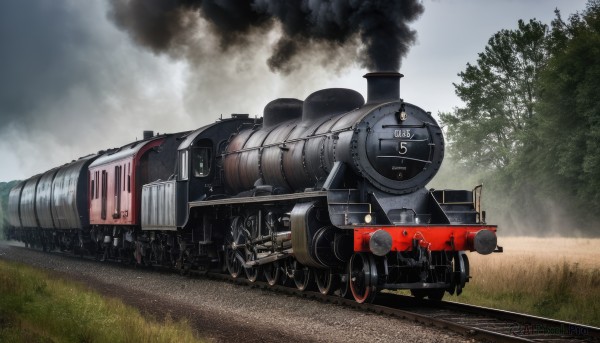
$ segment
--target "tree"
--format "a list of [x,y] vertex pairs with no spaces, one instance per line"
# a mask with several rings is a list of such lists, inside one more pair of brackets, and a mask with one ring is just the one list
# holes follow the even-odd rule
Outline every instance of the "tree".
[[540,93],[539,102],[535,109],[538,113],[534,123],[535,129],[533,139],[527,148],[522,164],[533,163],[538,171],[538,179],[547,193],[562,189],[573,196],[577,207],[585,212],[593,213],[597,218],[600,205],[600,0],[589,1],[584,13],[572,15],[567,23],[563,22],[558,13],[552,24],[553,55],[548,61],[547,66],[540,75]]
[[527,23],[519,19],[517,30],[502,30],[492,36],[483,52],[479,54],[476,66],[468,63],[466,70],[458,74],[463,81],[459,84],[454,84],[458,96],[465,103],[465,107],[455,109],[453,113],[440,113],[442,123],[447,126],[447,136],[451,145],[451,153],[457,159],[467,164],[496,169],[506,168],[522,146],[535,113],[535,103],[537,99],[537,79],[539,71],[545,65],[548,55],[548,26],[536,20],[531,20]]
[[590,0],[585,10],[563,21],[558,10],[550,28],[533,19],[526,23],[520,20],[517,31],[502,30],[492,37],[474,65],[468,64],[466,70],[460,73],[461,83],[455,85],[457,95],[465,102],[465,106],[440,115],[447,127],[450,155],[468,167],[477,166],[482,168],[470,169],[470,174],[485,171],[484,178],[495,194],[495,204],[502,206],[502,218],[515,218],[511,224],[525,224],[526,232],[535,227],[545,232],[579,228],[597,234],[594,224],[600,219],[600,94],[600,0]]

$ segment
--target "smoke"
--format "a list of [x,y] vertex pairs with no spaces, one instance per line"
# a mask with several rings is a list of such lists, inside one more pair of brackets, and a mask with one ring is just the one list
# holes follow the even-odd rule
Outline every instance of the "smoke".
[[368,1],[346,0],[319,1],[315,0],[291,1],[263,0],[244,1],[232,0],[111,0],[112,7],[109,16],[118,27],[128,32],[134,41],[158,54],[165,53],[172,57],[185,58],[195,63],[202,63],[206,58],[200,51],[206,52],[203,41],[197,38],[203,21],[209,24],[204,27],[218,40],[217,48],[223,57],[233,54],[245,53],[245,49],[257,41],[256,36],[267,38],[275,28],[281,33],[272,44],[267,63],[271,71],[287,74],[295,70],[307,56],[318,55],[325,58],[317,58],[321,63],[345,66],[355,62],[370,70],[399,71],[401,60],[415,41],[416,33],[407,26],[423,13],[423,7],[418,0],[397,1],[375,0]]
[[198,127],[197,123],[186,118],[181,102],[183,85],[172,85],[174,72],[185,68],[181,62],[173,63],[165,57],[159,57],[132,45],[129,38],[106,19],[107,5],[101,1],[87,2],[68,0],[32,0],[28,1],[0,1],[0,45],[2,49],[2,62],[0,66],[0,143],[0,180],[22,179],[102,149],[119,146],[141,137],[142,129],[153,129],[161,132],[183,130]]

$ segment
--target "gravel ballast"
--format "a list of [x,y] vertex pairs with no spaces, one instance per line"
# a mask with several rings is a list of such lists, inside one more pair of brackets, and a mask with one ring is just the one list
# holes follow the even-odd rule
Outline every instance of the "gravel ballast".
[[78,281],[105,295],[120,298],[124,302],[155,318],[162,319],[168,314],[175,319],[186,319],[200,336],[214,342],[345,342],[400,342],[404,341],[441,342],[471,341],[462,336],[408,321],[360,311],[337,305],[240,285],[198,277],[194,278],[183,277],[175,274],[130,268],[50,254],[11,245],[0,241],[0,259],[15,261],[48,270],[61,277]]

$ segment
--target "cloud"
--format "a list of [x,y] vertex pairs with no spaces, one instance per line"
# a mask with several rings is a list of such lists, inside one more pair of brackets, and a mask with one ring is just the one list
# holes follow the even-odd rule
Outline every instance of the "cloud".
[[184,81],[173,78],[173,74],[181,74],[186,65],[170,61],[165,57],[159,58],[132,45],[127,38],[106,20],[107,7],[103,2],[57,1],[0,1],[0,43],[2,54],[0,89],[0,159],[18,162],[2,168],[0,179],[23,178],[95,151],[128,142],[140,137],[142,129],[165,125],[157,131],[184,130],[173,123],[178,122],[187,127],[191,124],[182,102]]

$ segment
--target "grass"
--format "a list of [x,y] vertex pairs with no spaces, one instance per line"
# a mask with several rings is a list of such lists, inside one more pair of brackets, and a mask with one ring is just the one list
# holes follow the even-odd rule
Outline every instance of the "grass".
[[105,298],[81,285],[56,278],[42,271],[23,265],[0,260],[0,342],[199,342],[189,325],[183,321],[175,322],[168,317],[161,322],[145,318],[135,309],[127,306],[117,299]]
[[499,244],[504,246],[504,253],[485,256],[474,253],[469,254],[472,279],[467,284],[461,296],[452,296],[446,295],[444,299],[454,301],[514,311],[596,326],[600,326],[600,239],[511,237],[499,239]]

